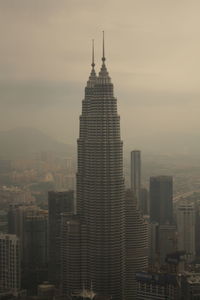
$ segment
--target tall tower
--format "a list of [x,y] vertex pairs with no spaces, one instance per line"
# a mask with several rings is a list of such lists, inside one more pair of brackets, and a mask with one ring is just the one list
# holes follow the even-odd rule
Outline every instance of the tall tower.
[[12,234],[4,234],[0,233],[0,290],[1,292],[12,291],[14,295],[18,296],[17,295],[17,294],[20,289],[21,285],[21,281],[20,274],[21,276],[20,263],[20,247],[19,243],[20,243],[19,239],[16,235]]
[[81,274],[80,270],[81,262],[82,242],[81,237],[81,227],[80,220],[78,216],[71,213],[63,213],[61,216],[61,280],[62,290],[63,294],[72,294],[76,292],[81,286]]
[[129,190],[126,191],[125,200],[126,207],[125,212],[126,212],[125,217],[126,239],[125,237],[126,243],[125,268],[125,299],[128,300],[136,299],[137,283],[135,274],[147,270],[148,266],[148,245],[147,224],[143,218],[140,212],[137,208],[137,204],[136,199],[132,192]]
[[150,218],[151,222],[158,222],[160,226],[161,225],[168,224],[173,224],[173,205],[172,201],[173,197],[173,180],[172,176],[157,176],[155,177],[151,177],[150,180]]
[[65,212],[72,213],[74,212],[74,196],[73,191],[65,191],[61,192],[55,191],[50,191],[48,194],[48,207],[49,211],[48,226],[49,231],[48,235],[49,245],[49,267],[48,265],[49,273],[49,281],[57,286],[60,286],[61,266],[61,257],[60,253],[61,241],[61,214]]
[[132,152],[131,150],[131,189],[134,194],[135,194],[137,201],[137,207],[140,208],[141,208],[140,199],[141,181],[141,151],[137,150],[133,150]]
[[28,291],[33,293],[37,291],[37,286],[39,284],[47,279],[48,250],[47,245],[48,243],[47,234],[48,216],[47,211],[39,210],[38,208],[38,214],[32,215],[27,216],[24,223],[24,247],[23,270],[23,287],[27,289]]
[[179,202],[177,209],[177,221],[178,241],[178,249],[186,251],[187,261],[190,262],[195,259],[195,208],[194,204],[186,200],[183,200]]
[[104,38],[103,40],[103,51],[102,64],[98,78],[95,73],[94,54],[93,56],[91,73],[85,89],[85,97],[82,103],[82,114],[80,117],[80,133],[78,141],[78,160],[77,183],[77,211],[81,218],[82,226],[84,227],[86,248],[83,254],[85,258],[82,262],[82,284],[88,288],[92,283],[94,291],[100,294],[108,295],[112,295],[114,300],[119,300],[123,299],[124,264],[125,229],[124,220],[124,187],[122,142],[120,136],[120,118],[117,112],[117,100],[114,96],[113,91],[113,85],[105,64]]

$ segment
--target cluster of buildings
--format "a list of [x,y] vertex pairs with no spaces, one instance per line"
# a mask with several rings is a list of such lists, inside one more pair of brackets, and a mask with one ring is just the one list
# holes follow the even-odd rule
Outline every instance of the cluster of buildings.
[[150,265],[154,265],[157,263],[163,265],[165,262],[166,255],[176,250],[180,251],[184,250],[186,261],[189,264],[198,259],[199,247],[198,227],[199,223],[199,202],[195,202],[185,198],[180,198],[177,202],[173,201],[173,180],[172,176],[156,176],[150,177],[149,190],[145,196],[141,187],[141,152],[137,150],[131,152],[131,188],[135,193],[138,202],[138,206],[143,216],[148,224],[149,248],[149,255]]
[[141,186],[141,153],[137,150],[131,151],[131,189],[125,190],[123,171],[123,145],[120,135],[120,120],[117,110],[117,101],[114,96],[113,85],[105,64],[105,52],[103,43],[102,65],[98,77],[96,74],[93,54],[92,69],[85,90],[85,96],[82,102],[82,113],[80,117],[80,134],[78,140],[78,154],[76,186],[76,191],[49,191],[48,196],[48,209],[44,210],[31,203],[12,203],[8,210],[8,232],[0,234],[0,299],[10,299],[14,298],[25,299],[51,300],[56,299],[93,299],[100,300],[167,299],[171,300],[192,299],[200,299],[200,275],[193,267],[196,258],[197,236],[196,209],[193,204],[186,201],[178,201],[174,212],[173,205],[173,181],[171,176],[161,176],[151,177],[149,192]]
[[7,210],[10,204],[15,203],[25,203],[29,204],[34,203],[35,200],[32,194],[29,190],[23,189],[19,187],[15,186],[8,186],[10,187],[4,186],[0,186],[0,209],[3,210]]
[[47,182],[51,183],[52,187],[59,190],[63,190],[74,189],[75,183],[75,178],[74,174],[75,168],[74,163],[74,159],[70,157],[61,157],[50,151],[43,151],[37,154],[35,159],[24,159],[8,160],[0,159],[0,180],[1,184],[8,185],[15,185],[23,187],[28,185],[31,190],[31,185],[35,186]]

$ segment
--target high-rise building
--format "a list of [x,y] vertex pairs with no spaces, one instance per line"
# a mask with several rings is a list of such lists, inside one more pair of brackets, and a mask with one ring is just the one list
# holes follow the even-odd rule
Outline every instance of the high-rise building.
[[188,200],[183,200],[181,201],[180,201],[177,207],[177,212],[176,214],[177,218],[177,222],[178,242],[178,249],[186,251],[187,262],[191,262],[195,257],[195,209],[194,204],[187,201]]
[[161,265],[165,264],[165,262],[167,254],[169,254],[176,251],[177,249],[177,237],[176,226],[171,224],[167,224],[163,225],[160,225],[158,231],[158,244],[157,251],[159,262]]
[[148,243],[147,224],[144,220],[140,212],[137,208],[136,200],[133,194],[130,190],[127,190],[125,200],[126,207],[125,220],[126,228],[125,233],[126,241],[125,264],[126,275],[125,286],[125,299],[128,300],[136,299],[137,281],[135,275],[138,271],[139,272],[147,270],[148,266]]
[[141,151],[137,150],[133,150],[131,153],[131,189],[134,194],[135,194],[137,201],[137,207],[141,209],[140,197],[141,185]]
[[27,217],[25,221],[25,234],[24,239],[25,247],[27,250],[24,254],[24,262],[28,265],[36,265],[34,266],[42,265],[46,265],[47,261],[47,222],[48,216],[46,212],[41,210],[39,214],[37,215],[27,216]]
[[155,177],[151,177],[150,180],[150,218],[151,222],[158,222],[159,225],[168,224],[173,224],[173,202],[172,204],[173,196],[173,178],[170,176],[159,176]]
[[37,215],[40,210],[40,208],[34,205],[25,205],[18,203],[9,206],[8,217],[8,233],[11,234],[16,234],[20,239],[20,252],[22,261],[23,263],[24,255],[24,247],[25,249],[24,242],[24,233],[25,225],[24,227],[25,221],[27,216],[30,216]]
[[149,266],[151,267],[157,265],[158,265],[159,261],[158,253],[159,249],[158,250],[159,232],[159,227],[158,223],[149,222],[151,221],[149,219],[148,222],[148,234],[149,256]]
[[177,250],[177,236],[176,227],[177,226],[168,224],[162,225],[157,224],[159,223],[149,223],[149,266],[154,268],[163,267],[166,263],[166,257]]
[[1,210],[0,213],[0,232],[4,233],[8,233],[8,215],[6,210]]
[[189,300],[200,299],[200,273],[188,272],[184,272],[181,279],[182,279],[182,296],[181,300]]
[[86,244],[86,249],[81,251],[83,256],[81,273],[82,277],[82,283],[86,288],[90,287],[92,282],[94,291],[102,295],[111,295],[115,300],[119,300],[123,299],[124,289],[125,245],[124,190],[122,142],[120,136],[120,118],[117,112],[117,99],[114,97],[113,86],[105,64],[104,45],[103,48],[102,67],[97,78],[94,68],[94,60],[92,63],[92,70],[85,91],[85,97],[82,103],[82,114],[80,117],[80,133],[78,141],[78,161],[77,184],[77,211],[81,218],[82,225],[85,226],[85,236],[83,239]]
[[140,211],[141,211],[143,215],[149,215],[149,191],[145,188],[142,187],[140,190]]
[[42,210],[37,206],[27,205],[13,204],[15,205],[10,205],[8,215],[8,232],[11,234],[16,234],[20,241],[21,267],[22,265],[21,272],[22,273],[21,280],[22,287],[30,291],[37,287],[38,283],[47,279],[47,239],[48,211]]
[[48,194],[49,223],[48,221],[49,229],[49,278],[50,282],[56,284],[58,287],[60,284],[60,279],[61,271],[60,267],[61,261],[60,247],[61,237],[61,214],[65,212],[72,213],[74,212],[74,195],[73,191],[58,192],[56,191],[50,191]]
[[23,270],[23,287],[27,289],[31,293],[36,293],[38,284],[46,280],[48,276],[47,277],[48,249],[47,229],[48,221],[48,216],[47,211],[40,210],[37,215],[33,215],[27,216],[25,221],[24,228],[24,247]]
[[79,216],[67,213],[63,213],[61,217],[61,277],[62,293],[70,295],[79,289],[81,285],[81,274],[80,270],[81,262],[81,251],[82,247],[81,232],[81,226]]
[[200,201],[198,201],[195,206],[195,246],[196,258],[199,259],[200,257],[200,241],[199,236],[200,220]]
[[161,273],[160,271],[155,273],[151,272],[140,272],[136,274],[136,277],[138,281],[138,285],[137,296],[135,299],[140,300],[157,300],[155,299],[162,300],[181,300],[181,298],[180,277],[175,274]]
[[16,235],[6,234],[0,234],[0,293],[8,291],[12,291],[13,294],[16,295],[20,289],[21,284],[20,273],[20,250],[19,239]]

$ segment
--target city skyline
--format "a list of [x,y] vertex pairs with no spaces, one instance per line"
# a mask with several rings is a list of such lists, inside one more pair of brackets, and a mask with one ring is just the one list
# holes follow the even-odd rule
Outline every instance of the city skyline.
[[49,300],[70,299],[116,300],[179,299],[192,299],[194,295],[200,298],[200,246],[199,237],[200,215],[200,174],[199,103],[200,91],[198,76],[200,64],[197,59],[200,48],[200,22],[198,13],[200,5],[197,0],[166,0],[127,0],[123,3],[119,0],[105,0],[95,3],[91,0],[42,0],[0,0],[0,32],[4,34],[0,50],[0,146],[0,294],[12,300],[15,295],[21,300],[49,298]]

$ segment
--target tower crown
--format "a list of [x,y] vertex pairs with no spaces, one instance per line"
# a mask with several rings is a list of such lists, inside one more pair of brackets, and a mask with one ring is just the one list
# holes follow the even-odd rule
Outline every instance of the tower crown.
[[102,58],[102,64],[99,74],[97,82],[99,84],[109,84],[111,83],[111,79],[107,70],[105,63],[106,58],[105,57],[105,47],[104,34],[104,30],[103,33],[103,48],[102,55],[103,53]]
[[90,88],[94,87],[94,85],[96,82],[97,78],[95,70],[94,55],[94,38],[92,41],[92,65],[91,63],[92,68],[89,78],[87,82],[87,87]]

